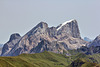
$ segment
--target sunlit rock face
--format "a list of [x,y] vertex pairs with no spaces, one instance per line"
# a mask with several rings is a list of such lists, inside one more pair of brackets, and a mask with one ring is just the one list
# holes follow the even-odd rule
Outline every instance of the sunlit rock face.
[[[7,47],[9,46],[7,46],[2,49],[7,49],[9,51],[5,52],[7,50],[5,50],[2,52],[2,56],[16,56],[23,53],[39,53],[45,51],[43,50],[51,51],[57,53],[63,53],[63,51],[67,51],[69,49],[76,49],[82,47],[80,46],[84,46],[88,43],[82,39],[80,35],[80,30],[79,32],[78,24],[76,20],[69,20],[71,21],[67,21],[62,24],[58,25],[60,26],[54,27],[48,27],[48,24],[44,22],[41,22],[38,24],[32,29],[23,36],[24,37],[18,38],[18,40],[13,45],[14,46],[9,49]],[[14,37],[9,39],[12,41],[13,39],[16,40],[16,38]],[[11,45],[13,44],[10,43],[8,44]]]
[[1,57],[2,56],[6,56],[9,52],[15,45],[17,42],[18,44],[18,42],[21,38],[21,36],[17,33],[15,33],[11,35],[9,41],[6,43],[4,45],[2,49]]

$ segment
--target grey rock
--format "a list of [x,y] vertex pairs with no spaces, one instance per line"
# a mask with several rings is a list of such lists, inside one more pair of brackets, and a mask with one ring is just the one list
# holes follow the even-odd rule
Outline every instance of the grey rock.
[[82,48],[78,49],[78,51],[83,52],[83,53],[92,55],[98,53],[100,53],[100,35],[96,37],[93,41],[88,43],[86,48],[86,46],[84,47],[80,47]]
[[52,28],[48,28],[48,33],[50,37],[54,37],[57,36],[57,32],[56,27],[50,27]]
[[17,33],[15,33],[11,35],[10,38],[9,42],[13,41],[11,40],[19,39],[21,36]]
[[31,49],[30,53],[38,53],[42,52],[46,50],[46,51],[50,51],[56,53],[63,53],[63,51],[66,51],[67,53],[68,48],[66,44],[63,42],[59,42],[55,41],[51,42],[48,41],[43,39],[38,45],[39,46],[34,47],[36,48]]
[[41,40],[41,39],[46,38],[44,39],[49,38],[48,35],[48,30],[47,32],[48,26],[48,24],[44,22],[41,22],[37,25],[27,33],[23,36],[19,42],[15,45],[7,55],[8,56],[14,56],[24,53],[29,53],[32,48],[36,47]]
[[100,53],[100,46],[92,46],[88,47],[84,46],[76,50],[79,52],[84,53],[88,55],[92,55],[95,54]]
[[[51,51],[57,53],[63,53],[63,51],[67,51],[67,47],[69,49],[76,49],[82,47],[80,46],[85,46],[87,42],[85,41],[81,38],[79,30],[77,21],[75,20],[70,21],[69,23],[67,23],[62,27],[58,30],[56,29],[60,27],[62,25],[60,25],[56,27],[51,27],[49,28],[47,23],[43,22],[41,22],[32,29],[22,37],[20,39],[19,37],[17,41],[16,36],[11,36],[13,37],[8,40],[12,42],[8,42],[6,46],[5,44],[3,48],[2,56],[16,56],[23,53],[37,53],[45,51],[43,50]],[[11,48],[8,48],[9,47]]]
[[10,36],[10,37],[9,41],[6,43],[4,45],[2,49],[1,57],[2,56],[6,56],[10,50],[14,47],[17,42],[18,44],[19,39],[20,41],[21,36],[17,33],[13,34]]
[[[79,30],[77,21],[75,20],[73,20],[69,23],[65,24],[62,28],[58,30],[57,34],[60,35],[67,35],[68,37],[71,36],[75,38],[81,38]],[[60,24],[57,28],[60,26],[61,26]]]
[[95,46],[100,46],[100,35],[96,37],[89,45],[89,47],[93,46],[97,47]]

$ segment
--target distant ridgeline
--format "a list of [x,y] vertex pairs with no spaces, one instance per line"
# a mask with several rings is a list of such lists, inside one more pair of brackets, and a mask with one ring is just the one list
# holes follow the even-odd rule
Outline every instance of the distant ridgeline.
[[65,22],[61,24],[56,27],[48,27],[48,24],[44,22],[41,22],[38,24],[32,29],[23,36],[19,36],[21,35],[17,33],[12,34],[8,42],[3,45],[1,56],[15,56],[13,57],[0,57],[0,67],[15,67],[13,66],[20,67],[100,67],[100,48],[100,35],[96,37],[93,41],[89,41],[89,39],[87,38],[82,39],[80,35],[80,31],[79,30],[77,21],[73,19]]
[[17,56],[24,53],[30,54],[39,53],[46,51],[49,51],[60,54],[64,54],[68,56],[79,53],[91,54],[100,53],[99,47],[100,43],[99,40],[100,42],[100,36],[96,37],[96,39],[90,42],[89,41],[85,41],[85,40],[81,38],[80,33],[78,26],[78,24],[76,20],[74,19],[67,21],[61,24],[56,27],[48,27],[48,24],[44,22],[41,22],[38,24],[32,29],[23,36],[21,38],[20,34],[16,33],[12,34],[10,37],[9,41],[3,45],[1,56]]

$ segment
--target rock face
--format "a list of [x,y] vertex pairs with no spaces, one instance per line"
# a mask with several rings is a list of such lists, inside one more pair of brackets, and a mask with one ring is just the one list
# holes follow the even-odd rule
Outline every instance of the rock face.
[[80,47],[82,48],[78,49],[78,51],[83,52],[83,53],[92,55],[93,54],[100,53],[100,35],[98,36],[91,42],[86,46],[88,47],[84,46],[86,47]]
[[100,35],[98,36],[93,40],[89,46],[89,47],[93,46],[97,47],[95,46],[100,46]]
[[79,52],[84,53],[88,55],[92,55],[98,53],[100,53],[100,46],[94,46],[88,47],[84,46],[76,50]]
[[85,46],[86,45],[86,41],[85,41],[81,38],[79,30],[77,21],[75,20],[69,20],[71,21],[67,21],[62,24],[60,24],[57,28],[57,33],[58,41],[61,41],[66,43],[69,49],[76,49],[82,47],[80,46]]
[[[5,50],[3,51],[2,56],[14,56],[24,53],[37,53],[41,52],[45,50],[50,51],[57,53],[62,53],[62,51],[67,51],[67,49],[76,49],[82,47],[80,46],[85,46],[87,42],[85,41],[81,38],[77,22],[76,20],[69,20],[71,21],[67,21],[62,24],[58,25],[60,26],[55,27],[51,27],[49,28],[47,23],[43,22],[41,22],[31,30],[22,37],[21,37],[20,41],[19,38],[14,45],[13,43],[14,46],[10,48],[10,50],[5,53]],[[12,39],[15,37],[11,38],[11,42],[12,40]],[[11,43],[10,45],[12,45]],[[5,47],[4,49],[6,49]],[[61,48],[61,52],[60,50]]]
[[38,46],[34,47],[36,48],[31,49],[30,53],[38,53],[42,52],[46,50],[46,51],[50,51],[56,53],[62,53],[62,55],[64,51],[68,50],[68,49],[67,45],[63,42],[59,42],[55,41],[51,42],[48,41],[43,39],[39,44],[38,42]]
[[98,36],[91,42],[86,45],[88,46],[82,47],[79,49],[78,50],[78,51],[83,53],[92,55],[93,54],[100,53],[100,35]]
[[98,36],[91,42],[86,46],[88,47],[84,46],[86,47],[80,47],[82,48],[78,49],[78,51],[84,53],[88,55],[88,54],[92,55],[98,53],[100,53],[100,35]]
[[67,24],[62,24],[62,28],[60,25],[60,29],[58,26],[57,28],[58,32],[56,33],[59,35],[67,35],[69,38],[71,36],[75,38],[81,38],[80,35],[80,34],[77,22],[76,20],[70,20],[70,22],[66,22],[68,21],[64,22]]
[[71,36],[75,38],[81,38],[80,35],[80,34],[77,22],[76,20],[71,20],[71,21],[66,23],[64,26],[64,23],[62,27],[58,29],[58,35],[67,35],[68,37]]
[[2,49],[2,53],[1,56],[6,56],[10,50],[14,47],[17,42],[18,44],[19,39],[20,41],[21,36],[17,33],[14,34],[13,33],[10,37],[10,40],[6,43],[4,45]]

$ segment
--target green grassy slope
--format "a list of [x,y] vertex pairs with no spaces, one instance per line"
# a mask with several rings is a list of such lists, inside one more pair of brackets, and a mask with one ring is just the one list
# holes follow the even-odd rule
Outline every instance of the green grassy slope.
[[80,58],[81,59],[87,61],[86,63],[89,62],[91,62],[87,64],[90,65],[88,64],[92,65],[90,64],[94,62],[96,63],[100,63],[100,60],[97,58],[100,58],[100,54],[92,55],[94,56],[89,55],[81,54],[83,53],[71,56],[67,56],[60,54],[58,54],[50,52],[44,51],[43,53],[29,54],[22,54],[18,56],[12,57],[0,57],[0,67],[65,67],[69,66],[72,62]]
[[59,54],[57,54],[50,52],[44,51],[46,52],[41,53],[31,54],[22,54],[18,56],[12,57],[0,57],[0,67],[65,67],[70,63],[68,59],[69,59],[69,58],[63,55]]

